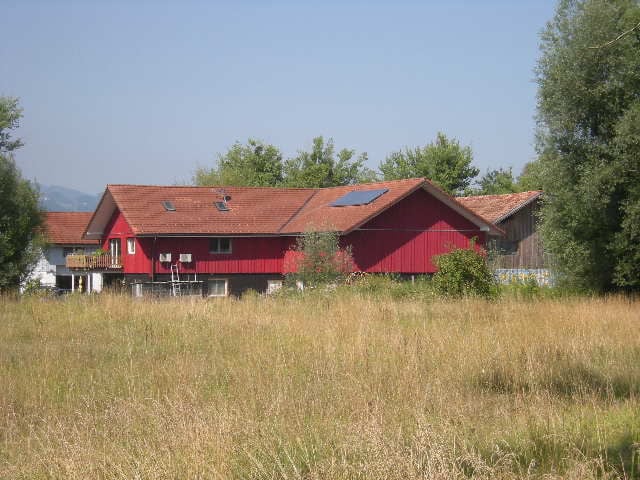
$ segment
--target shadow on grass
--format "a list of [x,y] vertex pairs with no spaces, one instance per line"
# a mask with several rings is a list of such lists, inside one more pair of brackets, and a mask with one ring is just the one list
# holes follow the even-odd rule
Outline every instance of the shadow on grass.
[[606,374],[596,366],[587,364],[583,361],[566,358],[542,360],[537,368],[527,368],[523,361],[506,363],[494,361],[473,378],[472,383],[483,392],[507,394],[537,392],[546,391],[554,395],[566,397],[585,395],[594,395],[602,398],[621,399],[626,399],[640,394],[640,371],[616,369],[613,373]]

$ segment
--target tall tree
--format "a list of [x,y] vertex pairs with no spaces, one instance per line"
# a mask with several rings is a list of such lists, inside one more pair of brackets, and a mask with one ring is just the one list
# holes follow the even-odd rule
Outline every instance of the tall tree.
[[540,160],[535,160],[525,164],[523,168],[522,172],[518,178],[517,182],[520,190],[523,191],[544,190],[542,177],[543,173],[543,162]]
[[476,195],[490,195],[512,193],[520,191],[517,181],[514,179],[511,167],[505,169],[501,168],[489,171],[486,172],[478,181],[478,187],[472,191]]
[[435,141],[425,146],[393,152],[381,163],[379,168],[383,175],[385,180],[391,180],[416,177],[425,177],[433,181],[446,191],[453,195],[461,195],[470,187],[472,180],[479,174],[479,169],[472,165],[473,157],[471,148],[467,146],[461,146],[457,139],[448,139],[445,134],[439,132]]
[[0,292],[15,289],[31,270],[39,253],[39,245],[37,239],[37,231],[43,222],[38,203],[39,196],[36,188],[28,181],[22,178],[13,158],[13,151],[23,144],[20,140],[11,138],[11,131],[17,127],[22,113],[16,98],[0,97]]
[[285,182],[288,187],[298,187],[317,188],[356,184],[376,180],[376,174],[366,166],[367,154],[363,153],[355,157],[355,150],[343,149],[336,154],[333,140],[329,139],[325,143],[324,137],[320,136],[313,139],[313,145],[311,151],[300,151],[296,157],[289,159],[285,162]]
[[542,231],[546,249],[555,256],[561,280],[580,288],[604,290],[620,287],[640,290],[640,250],[637,243],[640,238],[640,155],[638,139],[640,114],[640,4],[633,0],[560,0],[554,19],[549,22],[541,37],[541,56],[537,64],[540,170],[546,198],[542,214]]
[[259,186],[277,186],[283,183],[283,161],[281,152],[278,148],[255,139],[249,139],[246,144],[236,143],[223,155],[219,155],[216,166],[210,169],[199,168],[194,175],[194,184],[199,185]]

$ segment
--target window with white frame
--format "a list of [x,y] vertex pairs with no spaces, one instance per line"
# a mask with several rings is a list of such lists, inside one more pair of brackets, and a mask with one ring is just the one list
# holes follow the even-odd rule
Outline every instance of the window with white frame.
[[226,297],[228,294],[228,279],[212,279],[208,281],[208,297]]
[[209,253],[214,254],[230,254],[232,251],[232,239],[228,237],[217,237],[215,238],[210,238],[209,247]]
[[266,293],[268,294],[272,294],[281,289],[283,285],[283,281],[281,280],[267,280],[267,288]]
[[128,254],[135,254],[136,246],[135,239],[133,238],[127,238],[127,250]]

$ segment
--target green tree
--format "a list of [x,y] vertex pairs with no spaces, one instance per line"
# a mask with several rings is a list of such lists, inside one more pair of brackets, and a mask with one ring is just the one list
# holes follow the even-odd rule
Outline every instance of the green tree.
[[478,187],[472,191],[476,195],[490,195],[512,193],[520,191],[520,188],[517,181],[514,179],[511,167],[505,169],[501,168],[495,170],[487,171],[478,181]]
[[0,291],[4,292],[17,288],[31,270],[40,252],[40,243],[36,232],[42,224],[42,216],[38,205],[39,197],[37,189],[33,187],[29,181],[23,179],[15,164],[12,152],[23,144],[19,139],[11,140],[11,131],[18,127],[21,111],[16,98],[0,97]]
[[376,179],[375,173],[365,166],[367,159],[367,154],[363,153],[354,158],[356,150],[342,149],[336,154],[332,138],[325,142],[323,136],[313,138],[313,145],[311,151],[300,151],[296,157],[289,159],[285,162],[285,182],[288,187],[320,188],[327,187],[347,185],[372,181]]
[[640,5],[634,0],[562,0],[558,5],[555,17],[547,26],[541,37],[541,55],[537,66],[539,131],[538,136],[539,166],[546,197],[542,212],[542,231],[545,247],[555,258],[560,280],[574,287],[601,291],[620,287],[640,289],[640,268],[638,242],[640,235],[640,161],[638,142],[638,128],[640,105]]
[[338,233],[329,229],[311,230],[305,232],[297,239],[292,256],[293,263],[286,268],[292,272],[288,277],[294,281],[302,281],[305,287],[315,287],[325,284],[338,282],[344,280],[348,274],[354,271],[354,264],[351,247],[342,248],[339,242],[340,238]]
[[281,152],[278,148],[255,139],[249,139],[246,144],[236,143],[223,155],[219,155],[216,166],[210,169],[202,168],[197,169],[194,178],[194,184],[199,185],[257,186],[280,186],[283,181],[283,161]]
[[435,141],[425,146],[393,152],[381,163],[379,168],[385,180],[392,180],[417,177],[426,177],[437,184],[446,191],[453,195],[460,195],[469,189],[472,181],[479,173],[479,169],[472,165],[473,157],[471,148],[467,146],[462,147],[457,139],[448,139],[445,134],[439,132]]
[[535,160],[525,164],[521,174],[518,178],[517,183],[520,191],[544,190],[543,185],[543,178],[542,180],[543,172],[542,168],[543,166],[543,162],[539,160]]

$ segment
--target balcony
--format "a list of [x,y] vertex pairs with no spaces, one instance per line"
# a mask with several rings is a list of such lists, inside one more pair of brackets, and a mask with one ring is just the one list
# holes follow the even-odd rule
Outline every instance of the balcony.
[[108,254],[101,255],[81,254],[69,254],[66,258],[66,267],[75,270],[117,270],[122,269],[122,265],[120,256],[113,257],[112,255]]

